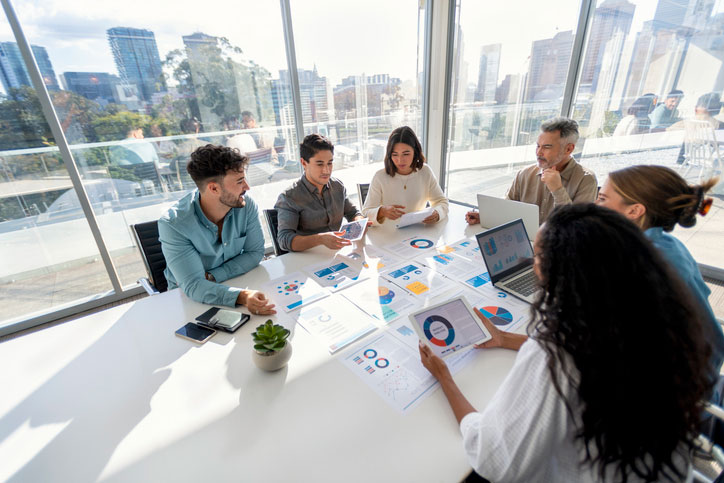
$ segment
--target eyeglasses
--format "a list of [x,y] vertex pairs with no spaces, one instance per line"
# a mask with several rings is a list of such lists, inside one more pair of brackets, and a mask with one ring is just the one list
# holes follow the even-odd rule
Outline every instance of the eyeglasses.
[[701,216],[705,216],[710,210],[713,203],[713,198],[707,198],[703,200],[702,201],[698,212]]

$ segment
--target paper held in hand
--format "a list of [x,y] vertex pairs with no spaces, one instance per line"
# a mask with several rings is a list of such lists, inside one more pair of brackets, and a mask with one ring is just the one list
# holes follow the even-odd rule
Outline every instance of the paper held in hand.
[[410,213],[406,213],[400,217],[397,221],[395,227],[400,228],[414,224],[421,223],[425,219],[432,214],[434,210],[430,207],[419,211]]

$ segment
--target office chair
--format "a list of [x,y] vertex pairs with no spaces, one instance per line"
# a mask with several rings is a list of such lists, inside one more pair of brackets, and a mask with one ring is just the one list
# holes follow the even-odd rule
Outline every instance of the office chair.
[[357,185],[357,189],[360,202],[360,207],[364,205],[369,189],[369,183],[358,183]]
[[277,209],[265,209],[263,211],[270,233],[274,249],[275,255],[278,256],[288,253],[287,251],[281,249],[278,242],[277,238],[278,232],[278,226]]
[[159,240],[158,225],[156,220],[148,222],[131,225],[132,230],[136,243],[139,248],[149,278],[144,277],[138,280],[149,295],[153,295],[167,291],[168,285],[164,272],[166,265],[166,261],[161,249],[161,244]]

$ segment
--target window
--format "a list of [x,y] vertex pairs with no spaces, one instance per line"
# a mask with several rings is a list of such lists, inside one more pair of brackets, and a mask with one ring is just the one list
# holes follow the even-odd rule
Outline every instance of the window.
[[[698,140],[686,132],[698,123],[716,144],[724,138],[721,108],[721,95],[724,88],[724,14],[720,2],[662,0],[658,2],[605,0],[598,2],[590,26],[574,106],[574,118],[579,121],[581,129],[582,162],[596,172],[601,185],[609,171],[636,164],[658,164],[674,168],[692,184],[709,177],[717,170],[714,157],[699,157],[687,152],[686,146],[695,147]],[[687,246],[698,262],[718,267],[724,267],[724,255],[721,251],[724,185],[720,183],[715,189],[714,207],[706,217],[699,218],[696,226],[689,229],[677,228],[674,232]],[[722,166],[720,157],[717,168],[720,175]]]
[[573,45],[580,3],[569,0],[559,1],[555,5],[517,0],[495,3],[460,0],[456,13],[449,121],[447,192],[451,199],[474,204],[476,192],[503,197],[519,167],[535,162],[535,151],[532,146],[536,142],[541,121],[560,115]]
[[420,71],[423,60],[418,58],[418,42],[423,42],[423,33],[418,31],[418,21],[425,16],[419,2],[410,0],[394,2],[379,0],[347,4],[333,1],[304,0],[291,2],[302,111],[305,134],[318,132],[329,137],[335,145],[335,175],[344,182],[351,197],[356,198],[356,183],[369,183],[374,173],[382,167],[388,136],[396,128],[407,124],[421,137]]

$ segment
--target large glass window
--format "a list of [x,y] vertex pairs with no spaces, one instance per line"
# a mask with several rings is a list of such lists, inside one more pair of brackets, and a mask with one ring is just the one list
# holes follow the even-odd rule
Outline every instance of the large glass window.
[[420,75],[423,63],[418,56],[418,47],[425,35],[417,29],[424,26],[424,9],[419,6],[425,3],[413,0],[397,1],[373,0],[362,3],[342,3],[331,0],[299,0],[291,3],[303,119],[305,134],[318,132],[328,136],[335,145],[335,175],[344,181],[349,195],[356,197],[356,183],[369,183],[375,172],[382,167],[387,139],[393,129],[407,124],[421,136]]
[[[35,55],[87,191],[104,238],[124,286],[129,287],[146,274],[128,225],[157,219],[175,202],[195,187],[185,168],[191,151],[207,142],[238,148],[252,159],[248,173],[252,197],[263,207],[270,207],[276,197],[276,182],[298,176],[293,118],[277,101],[281,92],[289,92],[288,81],[278,75],[287,68],[279,3],[240,1],[232,3],[212,0],[199,9],[198,2],[176,2],[172,5],[137,1],[98,2],[18,0],[14,6],[29,41],[36,46]],[[85,223],[74,192],[53,186],[58,195],[45,204],[37,203],[39,213],[33,214],[55,225]],[[64,249],[68,264],[82,263],[94,254],[93,247],[70,243]],[[36,196],[48,196],[41,189]],[[28,214],[16,215],[27,220]]]
[[[677,170],[692,184],[721,172],[722,164],[718,143],[724,140],[724,116],[721,112],[721,96],[724,89],[724,5],[719,1],[629,0],[602,0],[597,3],[582,60],[582,68],[575,99],[574,116],[580,123],[582,134],[582,162],[597,173],[599,184],[603,183],[609,171],[635,164],[661,164]],[[724,185],[720,184],[715,190],[718,195],[712,210],[691,229],[676,229],[674,233],[684,241],[698,262],[720,267],[724,267],[724,252],[720,249],[724,230]]]
[[503,196],[510,185],[517,169],[536,160],[533,145],[536,141],[541,121],[560,114],[573,45],[580,2],[573,0],[560,0],[554,5],[518,0],[503,2],[480,2],[472,0],[460,0],[456,12],[449,120],[447,193],[450,199],[474,204],[476,192]]
[[[26,65],[14,40],[7,21],[3,18],[0,24],[0,76],[3,85],[0,100],[0,247],[0,327],[45,311],[78,303],[113,289],[86,220],[81,213],[69,175],[41,109],[41,105],[31,83]],[[47,62],[48,53],[44,45],[32,45],[33,50],[48,88],[58,90],[57,77]]]

